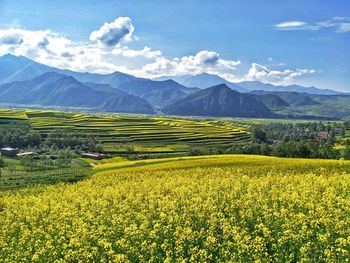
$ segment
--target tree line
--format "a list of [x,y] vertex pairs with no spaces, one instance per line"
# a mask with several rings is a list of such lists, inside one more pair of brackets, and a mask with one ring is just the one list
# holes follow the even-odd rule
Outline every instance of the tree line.
[[[200,147],[190,148],[189,155],[227,154],[248,154],[267,155],[280,157],[303,158],[340,159],[339,158],[350,160],[350,138],[345,138],[346,123],[335,125],[330,123],[316,122],[293,124],[279,124],[253,125],[250,130],[252,135],[252,142],[244,145],[235,145],[212,147]],[[341,140],[344,150],[340,151],[335,148],[335,144]]]

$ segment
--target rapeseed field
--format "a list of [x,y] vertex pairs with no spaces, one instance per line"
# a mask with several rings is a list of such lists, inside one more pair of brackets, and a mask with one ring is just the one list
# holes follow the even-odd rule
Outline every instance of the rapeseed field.
[[118,160],[118,165],[105,164],[95,167],[96,174],[85,180],[74,184],[64,184],[45,186],[36,186],[19,190],[0,193],[0,262],[7,262],[272,262],[347,262],[350,257],[350,162],[342,161],[288,159],[258,156],[222,155],[201,157],[171,158],[161,161],[138,161],[130,163]]

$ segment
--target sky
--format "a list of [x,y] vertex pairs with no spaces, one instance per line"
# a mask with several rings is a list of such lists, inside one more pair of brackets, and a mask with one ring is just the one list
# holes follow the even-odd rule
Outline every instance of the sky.
[[63,0],[57,1],[31,0],[0,0],[0,56],[8,53],[25,56],[48,65],[84,72],[108,73],[119,71],[142,77],[153,78],[161,76],[194,75],[205,72],[218,75],[232,82],[257,80],[267,83],[282,85],[297,84],[350,92],[350,0],[249,0],[245,1],[231,0],[180,0],[176,1],[154,0],[117,1],[113,0],[96,1],[88,0]]

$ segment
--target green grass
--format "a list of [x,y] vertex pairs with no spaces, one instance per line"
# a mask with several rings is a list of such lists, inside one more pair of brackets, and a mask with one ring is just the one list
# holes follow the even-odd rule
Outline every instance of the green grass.
[[21,163],[20,158],[11,158],[2,156],[5,163],[5,167],[1,168],[2,172],[0,178],[0,190],[6,190],[41,184],[54,184],[60,182],[76,182],[85,178],[92,173],[87,163],[77,158],[73,160],[69,167],[54,168],[42,170],[28,171],[25,168]]

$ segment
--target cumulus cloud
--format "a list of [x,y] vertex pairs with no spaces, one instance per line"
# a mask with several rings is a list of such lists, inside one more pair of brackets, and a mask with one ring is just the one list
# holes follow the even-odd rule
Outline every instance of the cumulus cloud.
[[8,33],[10,34],[5,33],[2,33],[1,37],[0,35],[0,44],[5,45],[15,45],[23,43],[23,40],[19,34],[14,34]]
[[0,46],[0,53],[4,53],[9,52],[21,55],[32,57],[36,57],[43,56],[48,53],[54,54],[54,53],[64,49],[65,46],[70,43],[70,41],[54,33],[49,30],[44,30],[32,31],[26,30],[19,28],[12,28],[8,29],[4,29],[0,30],[0,43],[3,43]]
[[299,69],[271,70],[267,68],[268,67],[256,63],[252,63],[251,67],[245,77],[245,80],[254,81],[260,81],[268,83],[279,84],[290,84],[296,79],[294,78],[300,77],[304,75],[312,74],[316,73],[316,71],[312,69]]
[[348,17],[333,17],[331,19],[314,23],[309,23],[301,21],[288,21],[277,24],[275,26],[276,29],[279,30],[289,31],[294,30],[308,30],[315,31],[327,28],[334,28],[336,33],[345,33],[350,31],[350,18]]
[[122,39],[129,40],[131,39],[132,34],[134,30],[131,19],[128,17],[118,17],[116,20],[111,23],[105,23],[102,27],[97,30],[92,32],[90,36],[90,41],[99,43],[100,44],[109,47],[113,47],[117,45]]
[[198,62],[198,64],[205,64],[212,65],[216,64],[219,60],[219,54],[215,52],[211,51],[201,51],[196,54],[195,58]]
[[232,73],[241,62],[238,60],[227,60],[220,58],[219,54],[215,52],[205,50],[201,51],[194,55],[184,56],[179,58],[169,59],[164,57],[160,57],[156,59],[153,63],[149,63],[142,68],[144,74],[149,76],[156,77],[164,75],[174,75],[199,74],[205,72],[214,74],[218,74],[228,72]]

